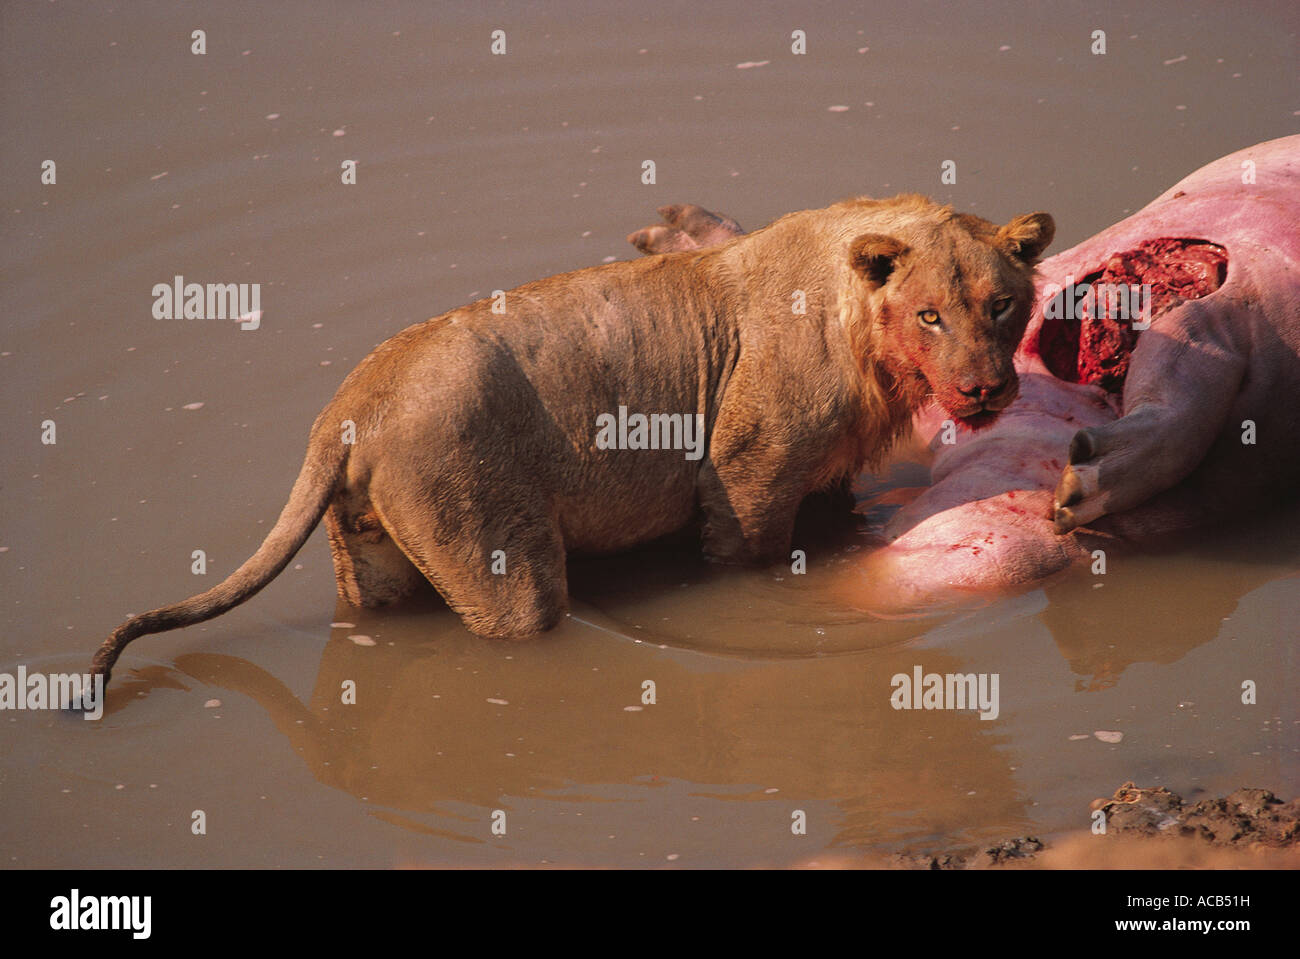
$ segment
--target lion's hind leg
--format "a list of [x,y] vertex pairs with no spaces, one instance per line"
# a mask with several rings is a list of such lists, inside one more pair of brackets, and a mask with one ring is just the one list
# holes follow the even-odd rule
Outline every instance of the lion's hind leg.
[[412,594],[425,583],[425,577],[392,539],[369,503],[343,503],[336,501],[328,509],[325,517],[339,596],[353,606],[372,607],[387,605]]
[[388,533],[409,560],[437,590],[472,632],[492,638],[524,638],[557,626],[567,610],[567,574],[564,541],[557,522],[530,487],[508,491],[494,484],[477,488],[467,509],[448,515],[414,491],[402,487],[383,496],[371,489]]

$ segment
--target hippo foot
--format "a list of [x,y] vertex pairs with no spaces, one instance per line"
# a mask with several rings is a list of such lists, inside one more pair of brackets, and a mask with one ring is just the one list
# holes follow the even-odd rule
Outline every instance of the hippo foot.
[[1067,465],[1056,488],[1050,515],[1056,534],[1063,535],[1104,514],[1105,510],[1100,501],[1099,468],[1093,461],[1099,450],[1097,439],[1090,429],[1078,430],[1071,440]]
[[725,242],[744,232],[737,222],[729,217],[712,212],[694,204],[672,204],[658,208],[658,212],[665,222],[641,229],[629,235],[627,240],[643,253],[654,254],[700,249]]

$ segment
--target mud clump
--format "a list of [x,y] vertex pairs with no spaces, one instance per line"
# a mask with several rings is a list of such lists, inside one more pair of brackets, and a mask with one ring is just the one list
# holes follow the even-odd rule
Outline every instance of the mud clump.
[[1267,790],[1242,788],[1225,797],[1188,804],[1166,788],[1140,789],[1130,782],[1119,788],[1113,798],[1095,800],[1091,808],[1105,811],[1108,833],[1148,836],[1171,835],[1196,839],[1215,846],[1254,846],[1281,847],[1300,843],[1300,799],[1285,803]]
[[1001,842],[992,846],[933,855],[918,855],[900,854],[892,857],[884,864],[890,868],[937,870],[970,869],[988,868],[1031,859],[1045,848],[1045,844],[1035,837],[1022,837]]
[[811,867],[952,870],[999,868],[1158,868],[1300,868],[1300,798],[1285,802],[1266,789],[1240,788],[1226,797],[1189,803],[1166,788],[1145,789],[1128,782],[1118,788],[1113,797],[1094,800],[1089,809],[1105,812],[1106,834],[1075,833],[1048,843],[1034,837],[1020,837],[993,844],[931,853],[901,853],[886,857],[832,860],[824,858],[806,864]]

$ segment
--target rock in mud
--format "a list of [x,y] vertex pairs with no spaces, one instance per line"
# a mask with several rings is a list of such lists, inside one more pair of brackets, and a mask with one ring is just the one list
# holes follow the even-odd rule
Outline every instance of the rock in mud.
[[1164,788],[1142,789],[1130,782],[1121,787],[1111,799],[1094,800],[1093,808],[1106,810],[1108,835],[1123,834],[1149,836],[1170,835],[1191,838],[1216,846],[1256,846],[1278,847],[1300,844],[1300,799],[1284,802],[1266,789],[1241,788],[1223,798],[1186,803],[1177,795]]
[[1166,788],[1142,788],[1129,781],[1118,788],[1112,797],[1094,800],[1089,809],[1106,811],[1106,835],[1070,834],[1046,843],[1034,837],[1020,837],[993,844],[927,853],[899,853],[883,859],[866,858],[833,862],[819,856],[818,867],[953,870],[1009,867],[1052,868],[1181,868],[1300,867],[1300,798],[1285,802],[1266,789],[1242,788],[1225,797],[1190,803]]

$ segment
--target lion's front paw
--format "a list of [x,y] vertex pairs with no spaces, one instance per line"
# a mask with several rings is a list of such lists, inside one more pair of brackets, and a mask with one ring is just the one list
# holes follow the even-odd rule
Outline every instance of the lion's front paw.
[[756,567],[767,566],[779,561],[788,553],[788,547],[776,541],[775,537],[746,537],[734,533],[726,534],[706,529],[703,544],[703,554],[710,563]]
[[702,545],[702,551],[706,560],[712,564],[725,565],[745,565],[743,539],[733,535],[724,535],[707,527],[703,530]]

